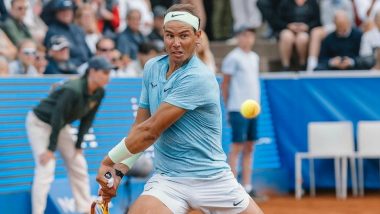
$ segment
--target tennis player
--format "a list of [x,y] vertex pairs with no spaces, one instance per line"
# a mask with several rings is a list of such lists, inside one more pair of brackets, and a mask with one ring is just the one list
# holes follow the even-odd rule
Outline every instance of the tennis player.
[[[121,176],[117,176],[114,169],[124,165],[124,170],[129,168],[133,159],[154,143],[155,157],[155,173],[147,182],[142,193],[128,212],[133,214],[150,213],[173,213],[177,214],[186,213],[190,210],[199,210],[205,213],[263,213],[260,209],[236,180],[226,160],[226,156],[222,149],[221,144],[222,133],[221,124],[220,90],[215,76],[195,54],[196,44],[200,42],[201,33],[199,29],[200,20],[193,6],[188,4],[176,4],[169,8],[164,19],[164,42],[167,54],[151,59],[145,66],[139,107],[135,123],[128,136],[113,148],[103,160],[99,169],[97,180],[102,187],[101,194],[108,200],[115,195]],[[115,177],[114,186],[110,188],[104,176],[108,171]]]

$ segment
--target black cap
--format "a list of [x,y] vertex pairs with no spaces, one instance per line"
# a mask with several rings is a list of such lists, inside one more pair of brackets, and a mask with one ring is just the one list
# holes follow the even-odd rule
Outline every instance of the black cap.
[[102,56],[93,56],[88,62],[88,69],[90,69],[92,68],[96,70],[106,70],[110,71],[110,70],[114,69],[114,67],[107,58],[106,58]]
[[72,0],[54,0],[56,1],[54,5],[53,9],[57,11],[58,10],[74,9],[74,2],[73,4]]
[[65,36],[60,35],[56,35],[51,37],[49,42],[48,45],[48,49],[50,50],[59,51],[63,49],[64,48],[68,48],[70,47],[70,43]]
[[166,13],[167,10],[164,6],[158,5],[154,7],[153,10],[154,17],[164,17]]
[[256,32],[255,28],[246,26],[242,26],[238,28],[239,29],[234,30],[234,34],[235,36],[239,34],[247,31],[255,33]]

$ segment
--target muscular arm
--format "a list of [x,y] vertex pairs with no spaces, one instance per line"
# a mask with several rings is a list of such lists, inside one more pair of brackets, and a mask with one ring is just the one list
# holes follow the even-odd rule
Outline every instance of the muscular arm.
[[[167,103],[162,103],[156,112],[149,118],[150,112],[146,109],[139,109],[135,124],[133,126],[128,136],[124,142],[127,148],[131,153],[135,154],[143,151],[153,144],[161,134],[163,132],[185,114],[186,110]],[[111,159],[107,156],[102,162],[107,165],[112,165],[114,164]]]

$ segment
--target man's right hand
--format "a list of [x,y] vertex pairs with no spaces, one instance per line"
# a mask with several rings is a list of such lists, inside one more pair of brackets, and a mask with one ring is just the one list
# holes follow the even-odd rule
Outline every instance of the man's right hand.
[[39,156],[39,161],[41,165],[45,166],[50,160],[55,158],[54,153],[52,151],[48,150],[46,151]]

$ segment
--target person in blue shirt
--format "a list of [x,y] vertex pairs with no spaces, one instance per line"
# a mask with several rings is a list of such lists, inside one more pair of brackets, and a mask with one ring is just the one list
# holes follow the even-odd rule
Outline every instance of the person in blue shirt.
[[[123,174],[132,166],[134,159],[140,155],[142,151],[153,145],[155,154],[154,164],[155,172],[146,184],[143,192],[130,208],[129,213],[186,213],[190,210],[197,210],[207,213],[263,213],[260,209],[236,180],[226,160],[226,156],[221,146],[222,132],[221,108],[220,103],[220,90],[215,76],[195,54],[196,45],[200,42],[201,31],[199,29],[200,21],[192,5],[186,4],[176,4],[167,10],[164,21],[164,42],[167,55],[156,57],[152,59],[145,64],[139,107],[134,125],[127,136],[111,150],[101,163],[97,176],[97,180],[101,187],[100,193],[106,202],[114,196]],[[112,188],[105,175],[112,174],[113,182]]]

